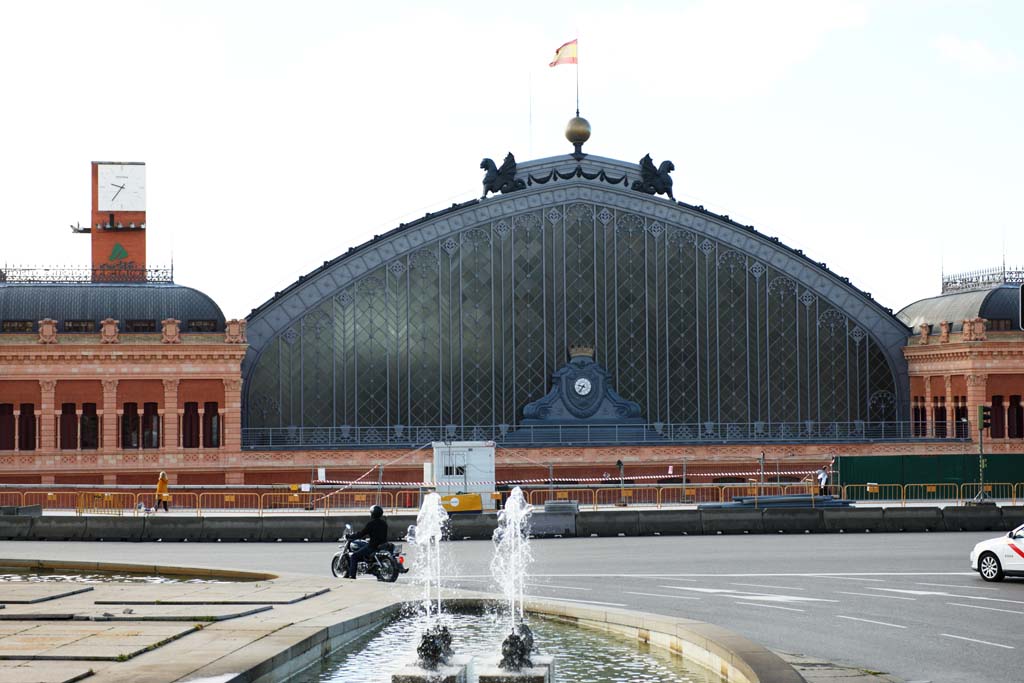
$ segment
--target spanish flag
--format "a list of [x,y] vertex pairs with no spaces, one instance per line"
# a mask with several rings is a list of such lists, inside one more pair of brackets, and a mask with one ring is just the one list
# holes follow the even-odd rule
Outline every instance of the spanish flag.
[[564,44],[557,49],[553,61],[548,65],[552,67],[563,64],[578,64],[577,53],[577,38]]

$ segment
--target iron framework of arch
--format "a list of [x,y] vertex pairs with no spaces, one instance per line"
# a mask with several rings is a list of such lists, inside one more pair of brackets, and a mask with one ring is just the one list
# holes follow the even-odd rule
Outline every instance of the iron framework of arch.
[[[622,397],[638,402],[652,427],[649,438],[676,441],[818,438],[839,440],[887,436],[875,425],[906,420],[905,368],[900,351],[908,331],[897,320],[834,274],[763,235],[702,210],[581,179],[474,202],[402,228],[329,265],[257,311],[249,323],[250,354],[246,361],[245,437],[250,447],[331,446],[419,443],[442,438],[514,438],[523,406],[545,395],[551,374],[566,361],[569,345],[593,345]],[[616,441],[614,434],[589,434],[576,440]],[[551,163],[576,164],[570,158],[558,158]]]

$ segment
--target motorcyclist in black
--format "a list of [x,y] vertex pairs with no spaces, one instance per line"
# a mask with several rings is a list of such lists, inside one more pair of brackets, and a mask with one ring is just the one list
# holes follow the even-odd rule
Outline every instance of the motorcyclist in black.
[[370,557],[377,548],[387,542],[388,534],[388,526],[384,516],[384,509],[378,505],[374,505],[370,511],[371,519],[362,530],[348,537],[352,539],[368,539],[367,544],[362,548],[350,554],[346,578],[355,580],[358,562]]

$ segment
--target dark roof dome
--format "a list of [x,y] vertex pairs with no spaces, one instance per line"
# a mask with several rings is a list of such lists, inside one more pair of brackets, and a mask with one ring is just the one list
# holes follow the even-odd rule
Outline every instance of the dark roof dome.
[[195,289],[174,284],[136,283],[0,283],[0,321],[36,321],[50,317],[63,325],[66,320],[82,321],[91,320],[97,323],[108,317],[122,321],[133,320],[152,320],[158,322],[167,318],[182,320],[184,331],[190,331],[190,321],[215,321],[215,331],[224,331],[225,319],[220,308],[209,296]]
[[962,320],[980,317],[990,321],[997,320],[1009,320],[1009,329],[1020,329],[1020,284],[1002,284],[994,287],[967,291],[953,292],[917,301],[906,306],[895,315],[916,332],[921,324],[929,324],[936,326],[943,321],[951,322],[951,331],[956,332],[962,330]]

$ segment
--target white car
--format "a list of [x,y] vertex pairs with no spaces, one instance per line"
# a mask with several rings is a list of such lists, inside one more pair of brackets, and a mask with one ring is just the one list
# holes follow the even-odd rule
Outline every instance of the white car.
[[976,544],[970,554],[970,564],[972,569],[979,572],[983,580],[991,582],[1000,581],[1006,576],[1024,576],[1024,523],[1013,530],[1002,536],[983,541]]

